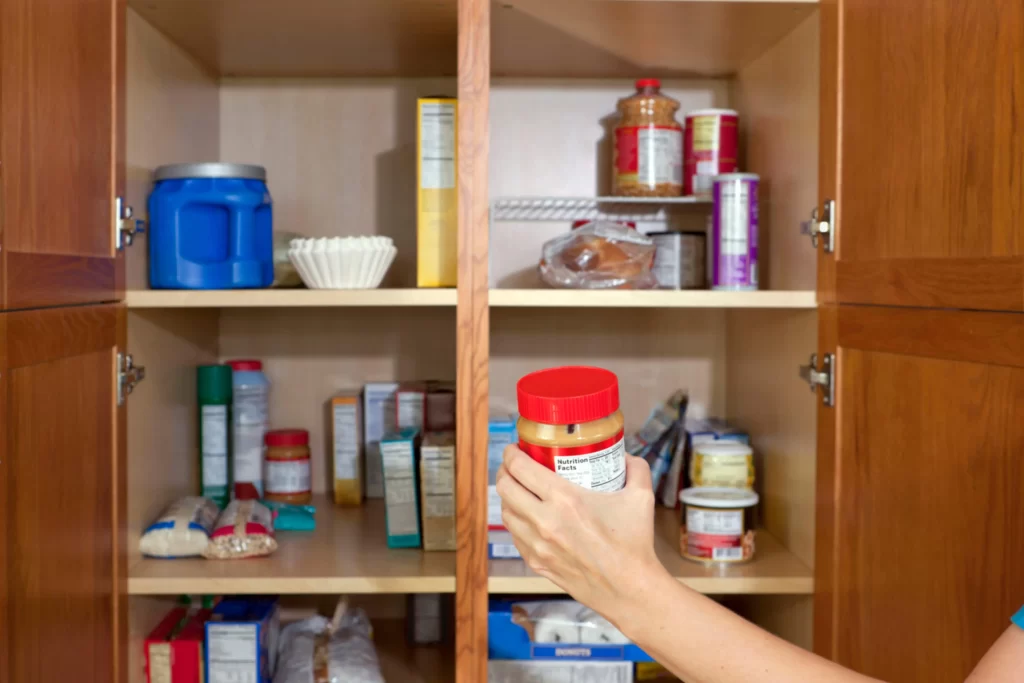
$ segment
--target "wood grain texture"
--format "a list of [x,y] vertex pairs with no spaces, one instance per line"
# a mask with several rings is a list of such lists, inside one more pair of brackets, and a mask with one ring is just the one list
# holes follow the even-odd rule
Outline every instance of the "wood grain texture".
[[[873,352],[846,347],[842,360],[843,394],[838,416],[844,426],[838,440],[838,479],[842,488],[837,514],[835,571],[837,643],[836,661],[882,680],[928,683],[962,681],[1006,627],[1008,618],[1024,601],[1024,576],[1012,569],[1024,563],[1024,500],[1020,495],[1020,482],[1024,480],[1024,428],[1019,411],[1024,402],[1024,369]],[[906,653],[929,653],[921,657],[907,657]]]
[[[32,293],[26,306],[49,306],[83,302],[82,293],[74,284],[84,268],[93,273],[110,271],[110,280],[84,279],[89,288],[101,288],[94,301],[112,301],[116,295],[114,246],[112,242],[112,203],[114,195],[114,123],[116,0],[84,0],[70,4],[59,0],[12,0],[0,6],[0,70],[0,122],[5,133],[0,141],[4,170],[1,189],[4,214],[3,250],[8,253],[6,268],[5,308],[19,301],[21,285],[28,282]],[[30,278],[10,260],[14,254],[61,256]],[[89,260],[109,261],[108,266],[84,265]],[[40,278],[53,278],[49,285]],[[76,271],[64,277],[63,270]]]
[[844,301],[868,304],[1015,311],[1024,311],[1024,255],[1012,257],[960,258],[919,258],[885,259],[857,261],[839,260],[835,265],[836,286]]
[[6,310],[13,310],[116,301],[120,270],[118,263],[120,258],[92,257],[87,256],[10,251],[6,253]]
[[[842,4],[841,139],[842,228],[838,234],[838,298],[844,302],[1024,310],[1024,130],[1019,123],[1024,106],[1024,6],[1017,0],[918,0],[895,3],[882,0],[848,0]],[[879,271],[878,261],[893,261],[896,271]],[[880,279],[887,292],[881,297],[870,281]]]
[[[112,29],[112,67],[111,108],[112,114],[111,131],[111,167],[110,171],[112,192],[112,197],[121,197],[126,204],[127,138],[127,45],[126,26],[127,0],[111,0],[113,4]],[[128,245],[117,252],[115,242],[115,279],[113,300],[123,301],[126,285],[126,252]],[[139,243],[133,242],[134,249],[144,249]],[[122,644],[128,641],[121,639]]]
[[[9,389],[8,378],[9,372],[7,360],[7,315],[0,313],[0,510],[4,511],[4,517],[0,522],[0,605],[8,605],[10,601],[9,566],[8,548],[10,535],[6,512],[9,508],[9,487],[7,483],[9,477],[8,440],[5,436],[8,432],[10,423],[7,408],[7,398]],[[9,653],[11,645],[10,635],[13,627],[8,611],[4,608],[0,613],[0,681],[11,681]]]
[[[126,667],[114,661],[124,653],[113,643],[125,618],[126,598],[119,595],[118,544],[114,524],[119,482],[114,475],[116,445],[114,365],[118,307],[106,306],[84,315],[84,309],[53,309],[5,314],[11,368],[7,374],[8,402],[4,434],[7,450],[3,485],[7,488],[5,509],[8,601],[7,614],[13,627],[9,635],[10,680],[29,683],[69,680],[97,683],[116,682]],[[54,642],[60,642],[60,656],[54,656]],[[45,353],[26,352],[33,347],[46,349]]]
[[487,679],[487,655],[488,569],[486,528],[487,508],[487,461],[482,455],[487,450],[489,325],[488,288],[489,196],[488,192],[491,25],[489,0],[458,0],[458,202],[459,232],[456,355],[457,404],[456,501],[457,514],[455,683],[478,683]]
[[[819,11],[819,103],[818,180],[817,205],[822,208],[826,199],[836,200],[837,209],[834,224],[840,226],[844,202],[842,197],[843,189],[839,181],[842,158],[842,147],[841,142],[843,109],[840,105],[842,74],[842,63],[839,58],[843,48],[843,36],[839,6],[843,0],[821,0]],[[819,303],[834,303],[836,295],[835,272],[835,255],[824,251],[823,246],[819,243],[817,258],[817,291]],[[840,231],[835,239],[842,239]]]
[[[816,653],[832,660],[836,655],[838,633],[836,621],[838,612],[835,607],[837,592],[835,572],[838,537],[837,530],[842,491],[839,480],[837,439],[843,428],[834,407],[825,406],[821,401],[821,390],[816,391],[816,470],[814,571],[815,577],[815,594],[813,612],[813,648]],[[819,359],[832,352],[841,363],[842,357],[838,345],[838,326],[839,308],[832,304],[820,306],[818,313],[818,332],[816,352]],[[844,398],[841,373],[835,375],[837,401],[842,402]]]
[[[112,501],[111,518],[113,569],[113,679],[113,683],[128,683],[131,676],[129,647],[128,596],[128,566],[138,535],[129,534],[130,525],[128,518],[128,399],[119,407],[115,399],[112,428],[114,442],[111,463]],[[128,312],[122,304],[116,311],[116,344],[115,353],[129,354],[127,322]],[[119,369],[115,363],[113,374],[115,392],[120,380]]]

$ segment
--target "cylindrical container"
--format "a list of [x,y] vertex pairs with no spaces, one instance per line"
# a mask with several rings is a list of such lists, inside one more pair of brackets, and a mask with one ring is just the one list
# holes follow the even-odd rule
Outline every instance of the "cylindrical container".
[[704,233],[692,232],[670,232],[647,233],[647,236],[654,242],[656,249],[653,272],[660,288],[677,290],[704,288],[706,280],[705,271],[706,248],[705,243],[706,237]]
[[743,173],[732,173],[719,176],[714,180],[713,193],[712,231],[709,238],[710,246],[709,272],[711,288],[723,290],[758,290],[758,197],[759,175]]
[[567,366],[538,371],[525,376],[516,384],[520,418],[517,423],[520,448],[534,459],[566,479],[585,488],[598,491],[617,491],[625,485],[624,419],[620,410],[617,376],[608,370],[593,367]]
[[679,497],[683,505],[683,514],[680,541],[680,554],[689,559],[703,562],[728,563],[744,562],[752,559],[755,549],[754,510],[759,498],[755,492],[742,489],[710,487],[696,487],[683,490]]
[[736,441],[718,440],[693,445],[689,473],[691,482],[694,487],[719,487],[745,489],[753,489],[755,478],[753,452],[749,445]]
[[308,504],[311,500],[311,467],[308,431],[300,428],[268,431],[265,436],[265,488],[264,499],[269,501],[292,504]]
[[211,365],[197,367],[197,395],[199,426],[199,440],[201,483],[201,495],[211,499],[222,508],[228,503],[230,496],[230,458],[232,386],[232,369],[226,365]]
[[674,119],[680,103],[660,93],[659,79],[641,79],[636,81],[636,93],[617,102],[620,119],[614,130],[613,151],[613,193],[622,196],[680,196],[683,190],[682,165],[683,127]]
[[149,198],[149,250],[150,286],[155,289],[216,289],[269,287],[274,278],[272,204],[266,181],[266,170],[260,166],[220,163],[196,163],[158,167],[154,175],[155,186]]
[[713,178],[719,175],[736,171],[738,154],[738,112],[728,109],[701,109],[688,113],[685,120],[684,145],[684,194],[706,197],[710,196]]
[[226,363],[233,371],[233,440],[232,445],[233,497],[240,499],[260,499],[263,495],[263,455],[264,437],[268,427],[269,399],[269,382],[262,370],[262,363],[257,360],[233,360]]

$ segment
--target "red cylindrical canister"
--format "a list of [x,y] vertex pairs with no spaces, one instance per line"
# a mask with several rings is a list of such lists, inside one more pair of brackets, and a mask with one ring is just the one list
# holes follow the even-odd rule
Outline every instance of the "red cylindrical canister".
[[735,172],[737,168],[738,146],[738,112],[727,109],[702,109],[691,112],[686,116],[684,135],[684,195],[711,197],[713,177],[721,174]]

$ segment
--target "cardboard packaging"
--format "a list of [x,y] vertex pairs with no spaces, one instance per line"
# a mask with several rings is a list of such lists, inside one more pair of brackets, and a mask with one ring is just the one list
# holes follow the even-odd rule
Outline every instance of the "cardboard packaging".
[[419,98],[417,105],[417,287],[455,287],[457,282],[457,99],[445,97]]
[[333,479],[334,503],[341,505],[358,505],[362,503],[363,495],[363,471],[362,411],[359,391],[347,391],[332,397],[330,405],[330,417],[331,451],[333,455]]
[[374,382],[365,384],[363,392],[363,413],[364,427],[363,432],[365,460],[365,486],[364,491],[367,498],[384,498],[383,475],[380,447],[380,440],[387,433],[395,430],[395,397],[399,384],[395,382]]
[[454,383],[434,381],[428,383],[426,396],[425,427],[426,431],[455,431],[455,415],[456,405]]
[[278,604],[276,598],[258,597],[232,597],[224,600],[217,605],[206,624],[206,651],[207,681],[248,681],[252,683],[271,683],[271,677],[275,669],[280,628]]
[[383,466],[386,513],[387,545],[391,548],[419,548],[422,542],[419,513],[417,464],[420,442],[420,434],[418,430],[409,428],[386,434],[381,441],[381,453]]
[[501,502],[496,489],[496,474],[502,463],[504,450],[507,445],[518,443],[515,415],[490,417],[488,429],[488,529],[492,531],[505,531],[501,516]]
[[146,683],[204,683],[204,625],[212,611],[207,609],[191,612],[183,607],[172,609],[149,635],[144,642],[144,662]]
[[414,645],[436,644],[442,642],[450,631],[450,624],[452,620],[452,603],[446,596],[439,594],[423,593],[409,595],[407,599],[406,617],[408,642]]
[[398,430],[409,428],[424,430],[426,422],[426,406],[427,384],[422,382],[406,382],[399,385],[395,400],[395,425]]
[[539,661],[511,661],[495,660],[488,662],[488,683],[567,683],[630,683],[634,682],[633,664],[629,662]]
[[420,469],[423,548],[428,551],[454,551],[456,547],[455,493],[454,479],[455,475],[454,463],[455,459],[455,432],[427,432],[422,441],[420,451]]

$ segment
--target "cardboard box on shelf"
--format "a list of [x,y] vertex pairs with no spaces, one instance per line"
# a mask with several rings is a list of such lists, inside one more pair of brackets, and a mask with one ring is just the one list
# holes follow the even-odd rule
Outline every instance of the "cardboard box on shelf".
[[540,661],[519,661],[493,660],[488,662],[488,683],[564,683],[568,681],[575,683],[634,683],[633,663],[628,662]]
[[334,396],[330,402],[330,416],[331,452],[333,456],[333,490],[335,503],[345,505],[360,505],[363,497],[363,458],[362,415],[360,391],[345,391]]
[[501,502],[496,490],[495,483],[496,474],[502,462],[504,449],[509,445],[517,443],[518,439],[516,428],[516,417],[511,415],[490,417],[488,428],[488,530],[501,531],[505,530],[501,517]]
[[454,551],[456,547],[455,494],[455,436],[454,432],[427,432],[422,440],[420,450],[420,470],[423,549],[429,551]]
[[146,683],[202,683],[204,679],[205,664],[204,657],[204,625],[212,611],[207,609],[191,611],[182,606],[171,610],[144,641],[144,662]]
[[455,287],[457,283],[457,99],[445,97],[419,98],[417,105],[417,287]]
[[420,431],[410,428],[386,434],[381,441],[381,450],[384,478],[384,485],[386,512],[387,546],[393,548],[419,548],[422,544],[422,539],[419,514],[417,463],[420,444]]
[[275,669],[280,627],[277,599],[273,597],[231,597],[225,599],[216,606],[205,625],[206,633],[206,663],[207,681],[247,681],[253,683],[271,683],[271,677]]
[[449,382],[433,381],[428,383],[426,398],[425,421],[425,429],[429,431],[451,431],[455,429],[455,412],[456,408],[454,383]]
[[426,419],[426,406],[427,386],[426,382],[402,382],[396,391],[395,404],[395,425],[398,430],[409,428],[424,430]]
[[387,433],[395,430],[395,395],[399,386],[398,382],[372,382],[365,385],[363,391],[363,428],[365,467],[364,473],[365,481],[364,493],[367,498],[384,498],[383,475],[380,446],[380,440]]

